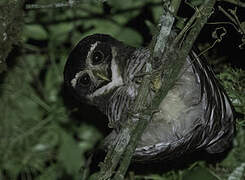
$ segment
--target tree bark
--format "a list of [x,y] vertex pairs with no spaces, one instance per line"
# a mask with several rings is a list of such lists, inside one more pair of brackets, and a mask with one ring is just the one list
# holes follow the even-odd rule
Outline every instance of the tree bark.
[[[177,11],[169,2],[168,10],[163,9],[163,14],[160,20],[160,31],[156,39],[152,52],[153,52],[150,58],[149,71],[144,77],[137,97],[133,106],[133,113],[137,115],[138,120],[135,124],[131,115],[130,117],[120,131],[117,137],[113,148],[109,150],[105,158],[104,162],[100,164],[101,168],[98,177],[99,180],[114,179],[116,180],[123,179],[131,160],[138,142],[144,130],[152,117],[152,110],[157,109],[160,103],[174,85],[174,84],[177,79],[181,69],[191,48],[202,28],[204,26],[212,12],[215,0],[205,0],[200,8],[193,16],[186,25],[186,26],[177,38],[173,42],[167,41],[174,21],[173,14]],[[161,67],[156,70],[160,73],[165,74],[161,80],[161,88],[153,99],[151,106],[151,110],[148,110],[145,106],[147,103],[147,96],[152,78],[154,78],[155,74],[151,65],[155,63],[154,61],[159,61],[159,57],[162,63]],[[183,42],[181,45],[179,42],[185,38]],[[186,29],[190,29],[190,31],[186,33]],[[188,34],[185,37],[184,34]]]
[[24,3],[24,0],[12,1],[14,0],[10,1],[7,1],[0,4],[0,73],[7,69],[6,63],[6,59],[8,55],[12,49],[13,45],[18,44],[20,41],[20,35],[22,30],[23,22],[23,9],[22,7]]

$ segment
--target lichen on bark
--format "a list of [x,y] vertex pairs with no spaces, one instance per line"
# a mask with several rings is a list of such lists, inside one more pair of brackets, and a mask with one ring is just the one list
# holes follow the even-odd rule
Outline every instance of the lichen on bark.
[[0,73],[7,69],[6,62],[6,60],[13,47],[13,45],[15,45],[19,44],[21,39],[20,37],[23,24],[23,11],[22,4],[23,6],[23,1],[18,1],[12,0],[10,1],[3,1],[0,5]]

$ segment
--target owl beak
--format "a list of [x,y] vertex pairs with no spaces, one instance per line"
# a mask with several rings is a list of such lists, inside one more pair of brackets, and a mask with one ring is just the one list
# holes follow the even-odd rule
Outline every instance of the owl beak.
[[111,80],[109,79],[104,75],[101,73],[96,73],[96,75],[98,78],[109,82]]

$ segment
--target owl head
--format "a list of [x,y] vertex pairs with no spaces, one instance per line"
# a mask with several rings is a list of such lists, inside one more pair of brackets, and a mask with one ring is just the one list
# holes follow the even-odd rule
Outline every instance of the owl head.
[[112,93],[116,88],[124,84],[123,75],[124,68],[130,56],[135,49],[135,48],[125,45],[121,42],[115,39],[108,35],[102,34],[93,34],[95,35],[88,36],[81,40],[73,49],[70,53],[64,69],[64,80],[67,87],[72,90],[75,95],[80,99],[90,104],[98,106],[103,107],[103,103]]

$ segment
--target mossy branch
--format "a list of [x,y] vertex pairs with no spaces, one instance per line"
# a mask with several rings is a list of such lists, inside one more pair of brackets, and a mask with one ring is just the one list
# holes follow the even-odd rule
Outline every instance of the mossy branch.
[[[88,0],[68,0],[68,2],[61,2],[45,4],[27,4],[25,8],[28,10],[41,9],[58,8],[64,8],[71,7],[69,8],[77,7],[81,7],[85,4],[83,3],[87,3],[90,1]],[[103,3],[106,0],[97,0]]]
[[13,44],[18,44],[20,41],[20,35],[22,30],[23,20],[23,11],[22,7],[24,3],[24,0],[19,0],[21,1],[12,1],[4,2],[4,3],[0,5],[0,73],[7,69],[6,63],[6,59],[8,55],[12,49]]
[[[155,75],[152,68],[150,68],[149,73],[144,76],[138,95],[132,107],[135,116],[129,116],[129,118],[120,131],[116,139],[114,146],[110,149],[105,158],[104,162],[100,164],[101,168],[99,174],[98,179],[102,180],[109,179],[123,179],[131,160],[138,142],[144,130],[152,117],[152,109],[157,108],[160,102],[167,94],[167,93],[173,86],[178,77],[180,70],[184,63],[188,54],[191,49],[193,44],[205,23],[207,22],[209,16],[211,15],[215,0],[206,0],[200,8],[198,12],[191,19],[192,23],[187,23],[187,26],[192,26],[195,21],[195,23],[183,42],[182,46],[176,46],[179,42],[178,39],[172,42],[168,41],[174,18],[171,12],[175,12],[177,10],[170,6],[169,11],[164,11],[163,15],[160,20],[161,26],[160,32],[157,36],[156,40],[150,60],[149,67],[161,58],[162,66],[156,70],[163,75],[161,88],[158,93],[154,98],[150,111],[146,108],[149,89],[151,82]],[[135,123],[135,118],[139,120]],[[117,173],[115,171],[118,166]],[[115,172],[115,176],[113,176]]]

